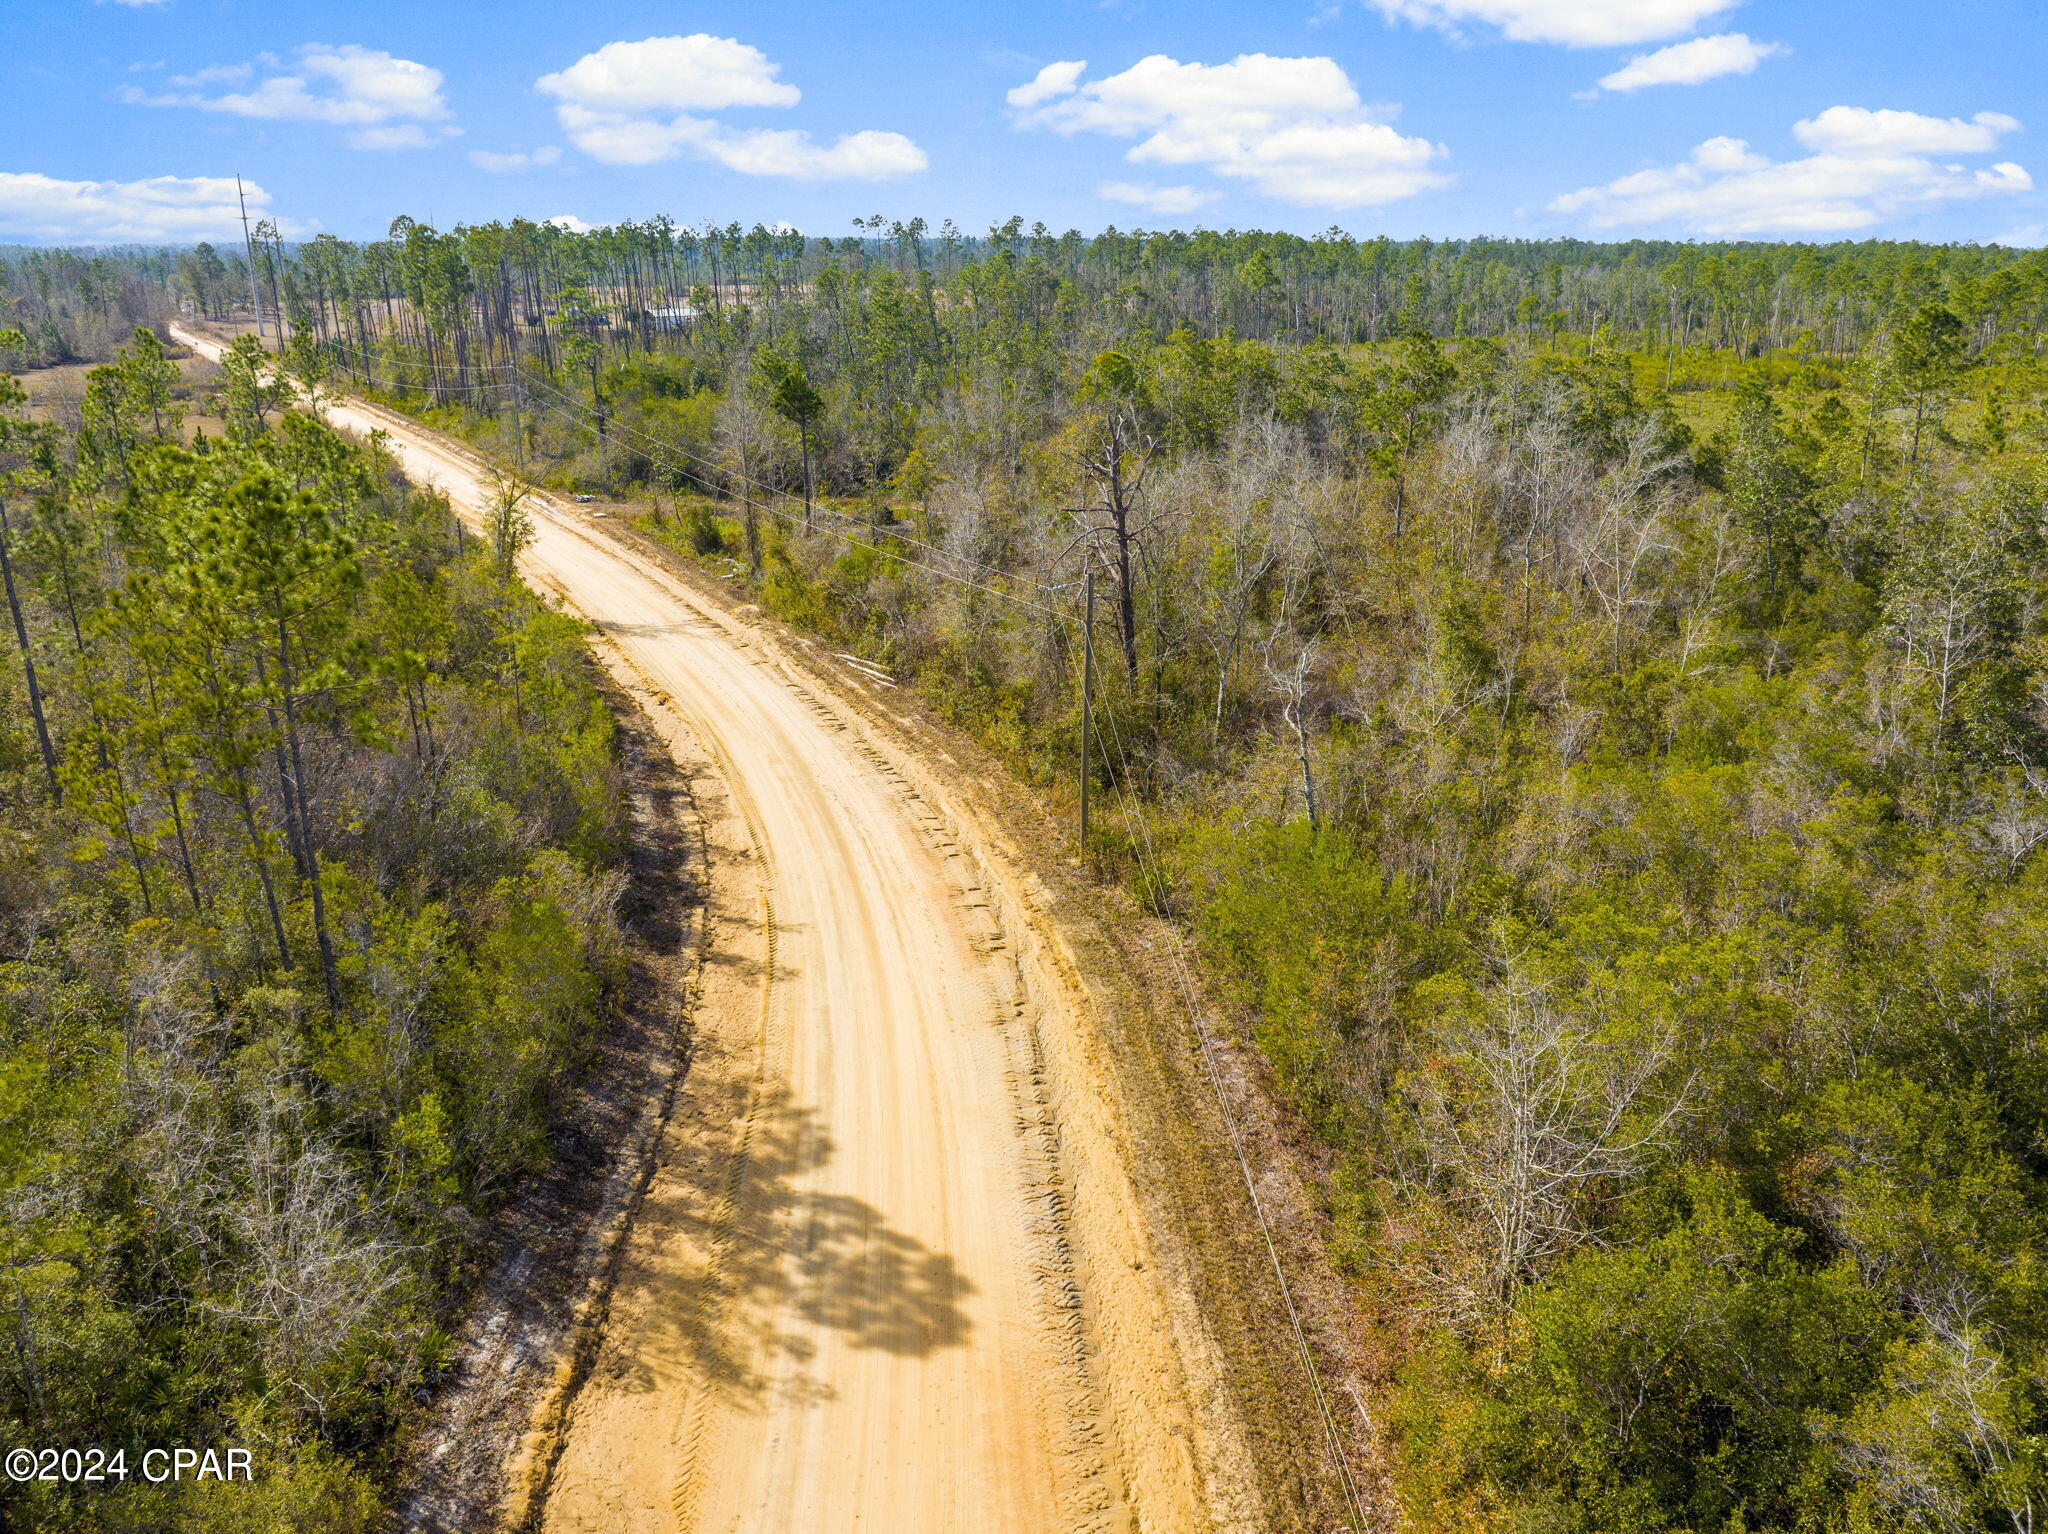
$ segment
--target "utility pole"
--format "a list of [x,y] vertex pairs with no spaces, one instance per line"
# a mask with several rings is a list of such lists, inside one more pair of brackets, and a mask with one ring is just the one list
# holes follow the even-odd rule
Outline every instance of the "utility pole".
[[1090,802],[1092,699],[1094,687],[1094,657],[1093,634],[1095,577],[1092,562],[1084,573],[1084,629],[1083,712],[1081,724],[1079,770],[1079,836],[1084,872],[1088,853]]
[[245,238],[245,255],[247,262],[252,305],[260,339],[266,335],[257,281],[253,240],[250,231],[242,180],[238,172],[236,179],[241,221]]

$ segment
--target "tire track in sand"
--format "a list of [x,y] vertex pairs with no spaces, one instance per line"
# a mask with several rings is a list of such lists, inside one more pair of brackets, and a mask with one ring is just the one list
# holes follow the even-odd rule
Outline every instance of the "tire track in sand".
[[[879,733],[814,666],[546,496],[521,571],[599,630],[598,654],[715,763],[725,802],[705,807],[713,851],[711,921],[689,1073],[619,1269],[596,1361],[559,1430],[539,1525],[552,1534],[836,1534],[1084,1534],[1258,1527],[1218,1516],[1207,1482],[1251,1483],[1233,1424],[1194,1404],[1218,1396],[1211,1377],[1190,1388],[1204,1349],[1184,1296],[1162,1293],[1081,982],[1034,884],[1008,861],[998,836],[912,753]],[[487,498],[488,470],[474,455],[393,413],[345,400],[327,406],[339,426],[382,431],[409,478],[439,486],[473,527]]]

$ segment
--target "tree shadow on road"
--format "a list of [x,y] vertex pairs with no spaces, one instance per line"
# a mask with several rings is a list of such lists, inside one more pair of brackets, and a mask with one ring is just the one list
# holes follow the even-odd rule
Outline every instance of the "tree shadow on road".
[[[636,1286],[631,1318],[614,1314],[615,1366],[625,1389],[652,1390],[691,1375],[734,1402],[831,1399],[830,1383],[808,1376],[815,1327],[831,1331],[847,1346],[913,1357],[964,1344],[972,1326],[959,1304],[974,1288],[950,1256],[891,1226],[884,1214],[859,1198],[802,1185],[807,1176],[830,1163],[835,1147],[815,1111],[794,1101],[786,1088],[727,1076],[715,1058],[692,1062],[691,1114],[710,1125],[747,1120],[746,1154],[737,1165],[725,1146],[692,1146],[663,1167],[641,1209],[637,1239],[647,1281]],[[622,1337],[617,1322],[638,1334]]]

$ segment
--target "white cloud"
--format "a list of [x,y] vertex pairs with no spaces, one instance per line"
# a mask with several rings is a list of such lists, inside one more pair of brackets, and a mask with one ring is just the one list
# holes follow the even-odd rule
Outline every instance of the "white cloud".
[[1086,67],[1086,61],[1057,61],[1043,67],[1032,81],[1013,88],[1005,94],[1008,105],[1021,109],[1033,107],[1053,98],[1073,91]]
[[[91,243],[182,242],[240,234],[236,181],[231,177],[157,177],[128,182],[61,180],[34,173],[0,173],[0,233],[36,240]],[[271,197],[261,186],[244,182],[251,217],[267,213]],[[306,227],[278,219],[288,234],[304,232]]]
[[1995,237],[1986,243],[2017,249],[2038,249],[2048,245],[2048,224],[2034,223],[2017,227]]
[[1809,149],[1844,154],[1980,154],[1994,150],[2001,135],[2020,129],[2018,120],[1998,112],[1980,112],[1969,120],[1937,118],[1911,112],[1885,109],[1875,110],[1837,106],[1794,125],[1794,135]]
[[560,214],[543,221],[571,233],[590,233],[597,227],[572,214]]
[[717,110],[735,106],[793,106],[802,98],[798,88],[775,79],[781,68],[752,46],[702,33],[609,43],[564,70],[541,77],[537,89],[589,109],[620,113]]
[[709,120],[679,115],[671,121],[596,112],[566,102],[557,108],[558,120],[570,142],[585,154],[609,164],[639,165],[663,162],[682,152],[688,138],[688,130],[710,127]]
[[1556,43],[1577,47],[1625,46],[1680,36],[1708,18],[1733,7],[1740,0],[1370,0],[1386,17],[1457,31],[1462,24],[1477,23],[1497,27],[1507,38],[1519,41]]
[[1141,182],[1115,181],[1099,184],[1096,190],[1097,197],[1133,205],[1160,216],[1184,216],[1220,199],[1223,194],[1182,185],[1163,187]]
[[797,178],[885,180],[927,169],[928,157],[911,139],[893,132],[866,130],[839,138],[828,147],[815,144],[803,130],[731,129],[715,120],[683,114],[665,122],[654,118],[618,117],[564,104],[557,112],[571,143],[596,159],[613,164],[653,164],[684,154],[723,165],[741,174]]
[[1258,192],[1295,205],[1344,208],[1382,205],[1446,183],[1450,178],[1434,166],[1448,151],[1425,139],[1403,136],[1380,119],[1391,112],[1365,106],[1342,68],[1328,57],[1280,58],[1253,53],[1213,67],[1153,54],[1120,74],[1080,85],[1081,65],[1051,64],[1021,91],[1027,99],[1015,115],[1018,126],[1047,128],[1061,133],[1094,132],[1139,140],[1125,155],[1130,162],[1201,166],[1221,176],[1248,181]]
[[[350,128],[349,142],[360,149],[416,148],[459,131],[445,125],[450,115],[442,94],[443,74],[431,67],[357,44],[302,46],[289,73],[267,76],[250,89],[208,96],[206,86],[244,82],[255,74],[248,64],[213,66],[169,81],[178,90],[152,95],[131,86],[119,93],[122,100],[141,105],[187,107],[263,120],[320,122]],[[271,68],[280,66],[267,54],[262,61]]]
[[554,164],[560,159],[560,146],[548,145],[529,152],[514,151],[500,152],[473,150],[467,156],[470,163],[480,169],[495,173],[512,173]]
[[1707,140],[1679,165],[1651,168],[1559,197],[1548,204],[1552,212],[1578,216],[1595,229],[1668,226],[1708,237],[1833,235],[1865,230],[1894,217],[1949,203],[2023,193],[2034,186],[2026,170],[2009,160],[1977,169],[1926,157],[1930,153],[1988,153],[2018,122],[1989,112],[1967,122],[1837,106],[1794,127],[1795,138],[1818,153],[1781,163],[1756,152],[1743,140],[1725,137]]
[[607,44],[564,70],[541,77],[536,87],[557,99],[557,117],[570,142],[587,155],[610,164],[654,164],[682,155],[716,163],[741,174],[807,179],[884,180],[924,171],[929,157],[910,139],[897,133],[866,129],[818,146],[804,130],[735,128],[700,114],[735,107],[789,107],[801,100],[799,89],[776,78],[781,68],[755,48],[732,39],[698,34]]
[[1756,42],[1743,33],[1728,33],[1688,40],[1635,58],[1598,81],[1599,88],[1615,92],[1631,92],[1648,86],[1696,84],[1730,75],[1752,73],[1763,59],[1788,51],[1781,44]]

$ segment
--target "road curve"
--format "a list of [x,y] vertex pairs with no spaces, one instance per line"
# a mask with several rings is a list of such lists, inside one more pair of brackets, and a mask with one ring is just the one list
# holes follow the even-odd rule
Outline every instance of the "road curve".
[[[714,849],[713,946],[696,999],[691,1065],[653,1183],[628,1236],[595,1364],[541,1458],[542,1527],[552,1534],[837,1534],[1042,1534],[1239,1527],[1207,1484],[1231,1455],[1188,1401],[1186,1305],[1158,1291],[1112,1115],[1092,1087],[1083,1000],[1019,875],[943,782],[873,722],[887,695],[823,674],[789,646],[616,539],[574,504],[536,496],[535,537],[520,559],[524,575],[594,625],[599,654],[679,744],[713,763],[724,801],[706,807]],[[381,432],[408,477],[440,488],[473,526],[488,497],[489,471],[472,453],[392,412],[338,399],[325,412],[344,429]],[[210,356],[220,343],[174,327],[174,337]]]

